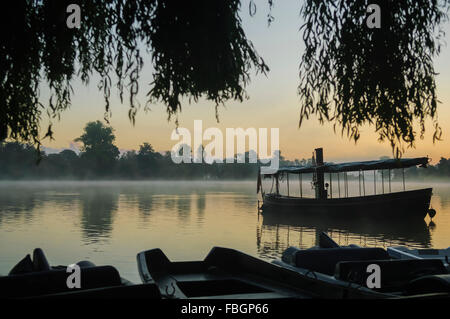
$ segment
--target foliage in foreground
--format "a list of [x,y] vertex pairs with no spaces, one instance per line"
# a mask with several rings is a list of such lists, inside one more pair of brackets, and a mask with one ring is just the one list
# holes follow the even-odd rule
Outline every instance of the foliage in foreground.
[[[202,97],[214,103],[215,107],[230,100],[243,101],[252,70],[266,74],[269,68],[258,54],[242,28],[240,13],[241,0],[190,0],[182,1],[146,0],[127,1],[123,0],[45,0],[41,1],[19,0],[10,2],[10,8],[1,10],[0,19],[9,27],[0,29],[0,141],[7,137],[39,146],[41,142],[40,122],[43,114],[48,113],[54,121],[70,106],[73,82],[78,76],[85,85],[94,77],[99,77],[98,87],[104,95],[107,119],[110,111],[109,101],[112,88],[117,87],[121,101],[128,90],[129,116],[133,123],[139,104],[136,99],[139,89],[139,79],[143,66],[143,49],[152,56],[153,81],[148,91],[148,103],[161,102],[166,106],[169,118],[181,110],[181,100],[196,101]],[[418,134],[414,129],[418,124],[421,138],[425,131],[425,121],[430,118],[434,121],[433,141],[441,138],[441,129],[437,121],[437,99],[433,59],[440,51],[443,24],[447,19],[448,0],[304,0],[301,10],[304,21],[302,37],[306,48],[301,60],[299,93],[301,100],[300,124],[315,113],[321,122],[332,121],[337,129],[357,141],[362,125],[373,124],[381,140],[387,140],[391,143],[395,156],[401,156],[405,145],[413,146]],[[67,29],[66,24],[66,7],[73,3],[81,6],[82,20],[79,29]],[[371,29],[366,26],[368,4],[378,4],[381,9],[381,29]],[[40,101],[40,90],[49,88],[50,94],[48,101]],[[274,18],[270,12],[274,1],[269,0],[269,24]],[[255,2],[250,0],[250,12],[255,12]],[[46,136],[53,134],[50,124]]]
[[[78,77],[87,85],[93,76],[101,78],[97,86],[104,95],[107,119],[110,111],[109,104],[111,91],[115,86],[123,102],[125,92],[129,92],[129,116],[133,123],[139,103],[135,100],[139,90],[139,77],[143,67],[143,46],[152,57],[153,79],[148,92],[148,102],[163,102],[170,117],[181,110],[181,98],[196,100],[202,96],[217,105],[231,99],[242,101],[246,96],[245,88],[250,79],[250,70],[253,66],[258,72],[267,72],[268,68],[244,34],[239,14],[240,0],[214,1],[206,0],[180,1],[139,0],[135,1],[115,0],[52,0],[36,1],[20,0],[11,2],[9,8],[1,10],[1,20],[9,27],[0,29],[0,141],[8,137],[40,145],[40,119],[46,111],[53,120],[59,118],[61,112],[70,106],[73,80]],[[68,4],[78,4],[82,11],[80,28],[67,29],[66,22]],[[45,102],[40,101],[40,91],[48,86],[50,98]],[[46,135],[51,137],[53,133],[50,126]]]
[[[301,80],[299,92],[302,103],[301,108],[300,124],[315,113],[321,122],[328,121],[334,122],[335,128],[356,141],[360,138],[360,128],[366,124],[374,125],[380,141],[389,140],[396,158],[404,152],[404,146],[413,147],[417,134],[414,126],[419,126],[421,139],[425,131],[425,122],[429,117],[434,123],[433,142],[440,139],[442,132],[437,120],[437,98],[433,58],[439,54],[443,39],[442,23],[448,21],[447,10],[450,2],[446,0],[325,0],[321,1],[306,0],[301,13],[306,22],[302,27],[306,50],[303,55],[300,67]],[[370,4],[377,4],[381,10],[381,28],[370,28],[366,27],[367,9]]]

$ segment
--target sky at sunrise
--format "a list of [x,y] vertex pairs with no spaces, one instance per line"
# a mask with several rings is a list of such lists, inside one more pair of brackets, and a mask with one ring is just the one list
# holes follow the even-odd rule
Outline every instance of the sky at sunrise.
[[[331,124],[320,125],[317,119],[313,117],[298,128],[300,105],[297,89],[299,82],[298,68],[304,48],[299,30],[302,20],[299,13],[301,3],[295,0],[275,1],[272,15],[276,18],[269,28],[267,24],[268,1],[257,1],[257,14],[253,17],[249,17],[247,1],[243,3],[241,15],[246,34],[270,68],[268,75],[254,75],[247,89],[249,99],[241,103],[237,101],[228,101],[225,107],[219,107],[219,123],[216,122],[214,103],[203,100],[190,104],[186,100],[182,106],[182,112],[179,116],[179,127],[193,128],[194,120],[203,120],[203,128],[218,127],[224,132],[226,128],[280,128],[280,148],[283,156],[289,159],[300,158],[309,158],[315,147],[324,147],[325,161],[338,161],[376,159],[382,156],[391,156],[392,152],[389,143],[380,143],[373,127],[368,126],[361,129],[361,138],[356,145],[346,137],[334,132]],[[111,96],[111,126],[115,129],[116,145],[123,150],[138,149],[143,142],[150,142],[157,151],[169,151],[176,142],[170,139],[171,134],[175,127],[174,121],[168,121],[165,107],[162,103],[150,105],[150,111],[145,112],[143,108],[152,78],[152,69],[148,55],[141,75],[139,100],[142,106],[138,113],[135,126],[129,121],[127,100],[120,104],[117,91],[113,90]],[[79,80],[73,84],[72,108],[62,113],[61,121],[54,123],[54,141],[44,140],[44,147],[56,149],[68,148],[71,142],[80,135],[86,122],[104,119],[104,102],[102,94],[97,88],[97,79],[93,78],[88,86],[83,86]],[[438,98],[442,102],[438,108],[438,118],[443,130],[443,141],[433,144],[432,139],[433,128],[431,122],[427,122],[427,132],[423,140],[418,139],[415,149],[408,149],[403,157],[430,156],[434,164],[441,157],[450,157],[450,43],[442,48],[441,55],[435,59],[435,69],[437,73]],[[450,23],[445,24],[446,42],[450,42]],[[44,133],[46,120],[41,124]]]

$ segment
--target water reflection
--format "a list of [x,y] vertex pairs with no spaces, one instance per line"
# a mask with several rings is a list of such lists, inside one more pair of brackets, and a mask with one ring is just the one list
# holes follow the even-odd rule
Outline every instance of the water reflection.
[[155,207],[154,208],[155,203],[153,195],[151,194],[138,193],[136,198],[138,205],[139,210],[141,214],[147,218]]
[[438,186],[433,188],[433,196],[439,200],[440,205],[443,210],[447,210],[450,206],[450,187],[446,187],[445,183],[444,185],[436,185]]
[[384,247],[392,245],[403,245],[426,248],[431,246],[431,241],[430,226],[423,220],[407,220],[399,222],[393,222],[389,220],[360,220],[340,218],[341,219],[326,219],[312,215],[300,215],[293,213],[272,212],[264,212],[262,219],[262,224],[258,231],[260,232],[257,236],[258,253],[263,257],[270,257],[280,255],[282,251],[291,245],[307,248],[318,244],[318,234],[325,232],[329,233],[333,239],[342,244],[347,245],[351,243],[363,246],[379,246]]
[[95,243],[100,240],[110,238],[113,226],[114,218],[118,208],[119,193],[113,189],[90,188],[88,189],[83,189],[80,194],[81,208],[82,208],[81,215],[81,227],[83,238],[86,243]]
[[173,198],[178,216],[178,221],[179,221],[181,225],[185,225],[188,223],[191,213],[192,195],[181,195],[174,198]]
[[21,221],[27,223],[31,221],[34,215],[34,210],[36,206],[37,196],[35,192],[27,192],[23,193],[15,189],[11,189],[0,192],[0,225],[3,223],[13,222],[17,222]]
[[197,198],[196,202],[197,208],[197,222],[198,224],[202,224],[205,217],[206,197],[204,192],[199,192],[196,194]]
[[270,214],[258,216],[254,182],[94,182],[90,183],[64,182],[36,183],[0,183],[0,273],[6,273],[25,253],[38,246],[43,247],[56,263],[72,262],[86,257],[98,264],[114,264],[134,281],[139,282],[135,261],[136,253],[145,249],[162,248],[172,260],[190,260],[204,258],[213,246],[231,247],[268,260],[278,258],[286,247],[294,245],[305,249],[315,245],[317,233],[327,231],[333,239],[344,245],[351,243],[366,246],[406,245],[412,247],[448,247],[450,239],[450,185],[435,186],[432,205],[438,212],[433,225],[429,220],[416,222],[406,220],[402,223],[344,220],[334,220],[305,216]]

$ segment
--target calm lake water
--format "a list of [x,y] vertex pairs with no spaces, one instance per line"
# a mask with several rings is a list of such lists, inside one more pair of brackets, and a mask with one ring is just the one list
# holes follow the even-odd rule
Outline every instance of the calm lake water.
[[[258,216],[255,182],[186,182],[0,182],[0,274],[6,275],[17,262],[36,247],[42,247],[52,265],[66,265],[82,260],[90,260],[98,265],[110,264],[116,266],[122,276],[134,282],[140,282],[136,261],[136,253],[148,249],[160,247],[171,260],[190,260],[203,259],[213,246],[223,246],[237,249],[266,260],[272,260],[280,256],[284,249],[293,245],[305,248],[315,245],[317,232],[326,231],[341,244],[357,244],[363,246],[377,246],[406,245],[412,247],[429,247],[442,248],[450,246],[450,184],[440,183],[419,184],[409,182],[406,188],[411,189],[433,186],[432,207],[438,212],[432,223],[427,216],[424,221],[412,222],[408,220],[393,224],[389,220],[382,223],[358,222],[333,222],[325,220],[268,217]],[[304,182],[304,192],[311,188],[309,183]],[[400,184],[393,183],[393,190],[398,189]],[[354,182],[353,189],[359,187]]]

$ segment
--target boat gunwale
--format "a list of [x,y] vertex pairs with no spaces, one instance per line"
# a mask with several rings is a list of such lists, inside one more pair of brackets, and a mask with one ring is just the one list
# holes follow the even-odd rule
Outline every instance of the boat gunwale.
[[423,189],[356,197],[330,198],[322,199],[302,197],[294,197],[281,195],[274,193],[264,194],[261,210],[261,215],[275,210],[279,214],[285,211],[295,211],[297,215],[313,214],[339,217],[350,216],[360,218],[383,218],[387,217],[391,219],[396,218],[402,218],[405,216],[413,216],[423,220],[427,214],[431,203],[432,191],[432,187]]
[[413,195],[419,193],[427,194],[429,191],[432,196],[432,188],[425,188],[423,189],[411,190],[405,191],[393,192],[381,194],[377,194],[361,196],[342,197],[321,199],[316,198],[312,197],[307,197],[289,196],[273,193],[268,193],[264,194],[264,200],[269,199],[279,200],[286,201],[296,201],[315,202],[324,204],[339,201],[357,202],[371,200],[380,200],[401,198],[402,195]]
[[[305,275],[300,272],[277,265],[234,249],[215,246],[211,250],[207,255],[205,259],[196,261],[172,261],[168,258],[165,267],[165,271],[156,271],[154,278],[155,285],[163,286],[171,282],[175,284],[180,281],[175,277],[181,273],[175,274],[171,271],[187,263],[202,264],[207,266],[205,270],[212,266],[217,268],[221,273],[218,277],[225,279],[234,279],[244,283],[252,285],[269,290],[276,294],[283,295],[288,298],[323,298],[323,294],[327,295],[327,298],[344,298],[343,296],[347,295],[359,298],[385,298],[390,296],[370,290],[360,289],[365,287],[354,285],[346,286],[338,285],[334,282],[326,281],[316,278],[312,275]],[[176,294],[182,298],[193,298],[186,295],[186,293],[178,286]],[[199,281],[194,278],[190,280],[187,278],[179,282]],[[218,295],[203,297],[207,298],[219,298],[224,296]],[[148,250],[138,253],[147,255],[152,250]],[[189,277],[189,271],[186,269],[185,274]],[[149,267],[149,275],[153,277]],[[209,281],[207,278],[200,281]],[[236,294],[245,296],[245,294]]]

